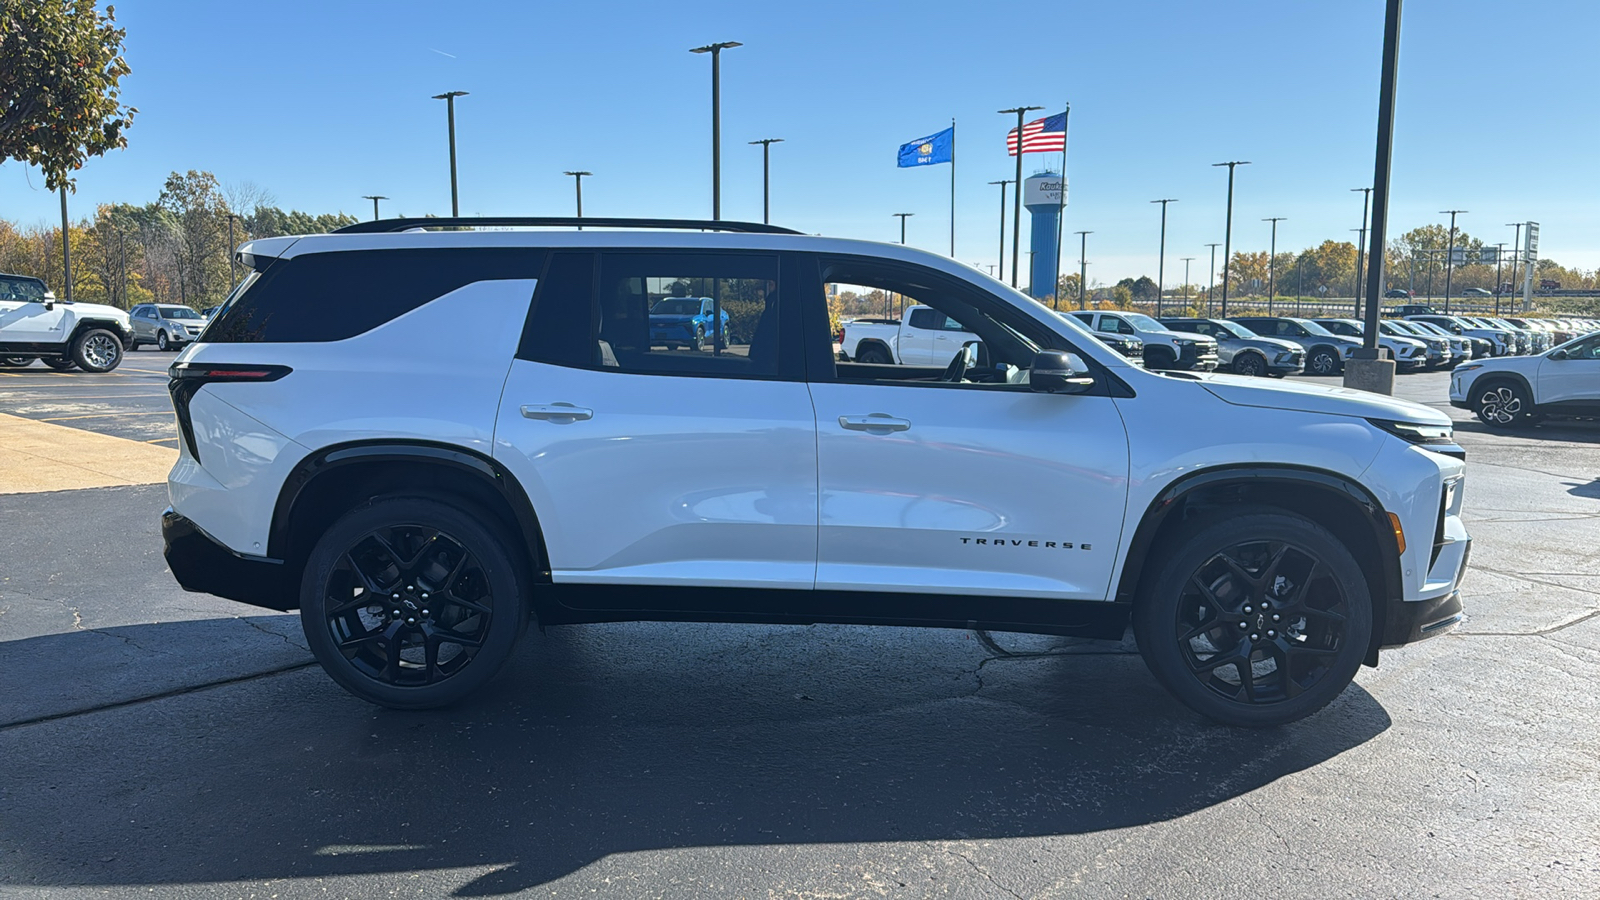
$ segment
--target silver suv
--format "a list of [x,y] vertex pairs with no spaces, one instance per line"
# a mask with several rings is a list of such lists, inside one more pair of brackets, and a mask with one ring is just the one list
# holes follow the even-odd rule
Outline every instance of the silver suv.
[[189,307],[175,304],[141,304],[129,311],[134,333],[132,350],[143,344],[152,344],[162,351],[182,346],[196,339],[208,322],[205,318]]

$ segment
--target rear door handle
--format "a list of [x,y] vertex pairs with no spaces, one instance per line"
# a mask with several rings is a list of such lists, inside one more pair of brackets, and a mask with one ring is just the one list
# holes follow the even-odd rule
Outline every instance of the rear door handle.
[[883,413],[873,413],[868,415],[840,416],[838,420],[843,429],[882,434],[909,430],[912,423],[907,419],[893,417]]
[[520,407],[521,415],[526,418],[559,422],[567,422],[589,420],[595,415],[592,409],[578,407],[570,403],[558,402],[557,403],[524,405]]

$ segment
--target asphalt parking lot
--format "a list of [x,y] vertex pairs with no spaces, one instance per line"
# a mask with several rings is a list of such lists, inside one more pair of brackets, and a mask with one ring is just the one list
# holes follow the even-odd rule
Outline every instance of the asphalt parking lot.
[[[447,711],[397,714],[353,700],[310,664],[297,619],[179,590],[163,566],[157,518],[167,499],[159,483],[0,496],[0,896],[321,897],[325,896],[1000,897],[1600,896],[1600,528],[1600,422],[1552,423],[1517,434],[1491,433],[1445,403],[1446,374],[1401,376],[1396,393],[1450,411],[1470,460],[1465,512],[1475,541],[1462,630],[1385,656],[1326,711],[1290,727],[1252,732],[1207,724],[1166,696],[1127,643],[940,630],[657,624],[594,625],[530,631],[508,671],[477,701]],[[172,355],[141,350],[109,375],[0,369],[0,412],[172,447],[164,371]]]

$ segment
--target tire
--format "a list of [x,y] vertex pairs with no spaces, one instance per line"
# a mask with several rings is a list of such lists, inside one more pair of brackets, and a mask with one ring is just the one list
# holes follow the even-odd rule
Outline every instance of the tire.
[[893,360],[887,350],[879,344],[873,344],[859,351],[856,360],[861,363],[887,365],[893,364]]
[[693,350],[698,352],[704,350],[705,334],[702,327],[696,326],[692,342],[690,346]]
[[8,356],[6,357],[0,357],[0,366],[11,367],[24,367],[28,366],[34,361],[35,357],[27,356]]
[[164,352],[169,349],[169,340],[167,332],[164,330],[158,331],[156,342],[157,349]]
[[1322,376],[1331,376],[1339,374],[1341,367],[1338,355],[1333,351],[1327,348],[1316,348],[1307,359],[1305,367],[1307,374]]
[[1175,365],[1176,357],[1170,348],[1157,346],[1158,347],[1147,347],[1144,356],[1145,365],[1147,369],[1171,369]]
[[42,358],[45,365],[57,371],[67,371],[75,367],[76,363],[73,359],[66,357],[58,357],[54,358]]
[[90,329],[79,335],[74,341],[72,347],[72,359],[83,371],[91,373],[103,373],[117,368],[123,357],[123,347],[117,336],[107,329]]
[[1260,377],[1267,374],[1267,365],[1265,360],[1260,354],[1249,352],[1241,352],[1234,357],[1232,368],[1236,374],[1253,377]]
[[1474,411],[1480,421],[1491,428],[1508,429],[1532,424],[1537,419],[1532,410],[1534,405],[1525,387],[1519,382],[1501,379],[1481,385],[1474,385],[1472,390]]
[[[343,516],[319,538],[307,561],[301,585],[301,618],[309,647],[332,679],[358,698],[393,709],[428,709],[456,703],[493,678],[509,657],[526,621],[525,578],[493,516],[481,510],[421,497],[386,497],[360,506]],[[391,656],[389,646],[398,638],[399,652]]]
[[1142,585],[1132,618],[1139,649],[1154,677],[1178,699],[1199,714],[1229,726],[1268,727],[1295,721],[1322,709],[1350,684],[1368,650],[1373,626],[1372,600],[1361,565],[1336,536],[1309,519],[1268,507],[1231,510],[1184,524],[1163,548],[1165,557],[1152,577]]

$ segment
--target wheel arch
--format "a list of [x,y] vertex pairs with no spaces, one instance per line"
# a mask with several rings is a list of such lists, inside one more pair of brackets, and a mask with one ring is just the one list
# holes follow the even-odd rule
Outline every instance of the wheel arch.
[[1531,383],[1523,373],[1510,370],[1500,370],[1480,373],[1464,391],[1476,411],[1476,405],[1471,395],[1476,392],[1492,384],[1499,382],[1511,382],[1524,390],[1530,403],[1537,407],[1537,401]]
[[862,338],[857,344],[855,348],[854,358],[858,359],[864,350],[870,348],[879,348],[889,355],[891,361],[897,358],[893,350],[886,341],[878,338]]
[[268,554],[299,570],[317,539],[339,515],[371,496],[401,492],[455,499],[465,497],[490,512],[512,536],[512,551],[522,557],[534,584],[550,581],[548,559],[540,523],[523,487],[507,469],[486,455],[455,445],[424,441],[379,440],[340,443],[321,448],[299,462],[283,483],[273,510],[268,542]]
[[1209,468],[1186,474],[1170,483],[1147,506],[1134,533],[1118,579],[1115,602],[1133,604],[1139,592],[1140,580],[1152,556],[1161,552],[1163,539],[1170,537],[1187,517],[1230,504],[1270,505],[1299,514],[1329,529],[1353,551],[1367,576],[1374,606],[1374,628],[1365,663],[1376,666],[1388,599],[1403,596],[1400,558],[1386,510],[1372,493],[1353,479],[1330,471],[1287,464],[1244,464]]
[[1270,367],[1270,363],[1264,351],[1253,347],[1246,347],[1235,351],[1229,365],[1236,367],[1241,357],[1251,355],[1257,357],[1261,362],[1264,368]]

